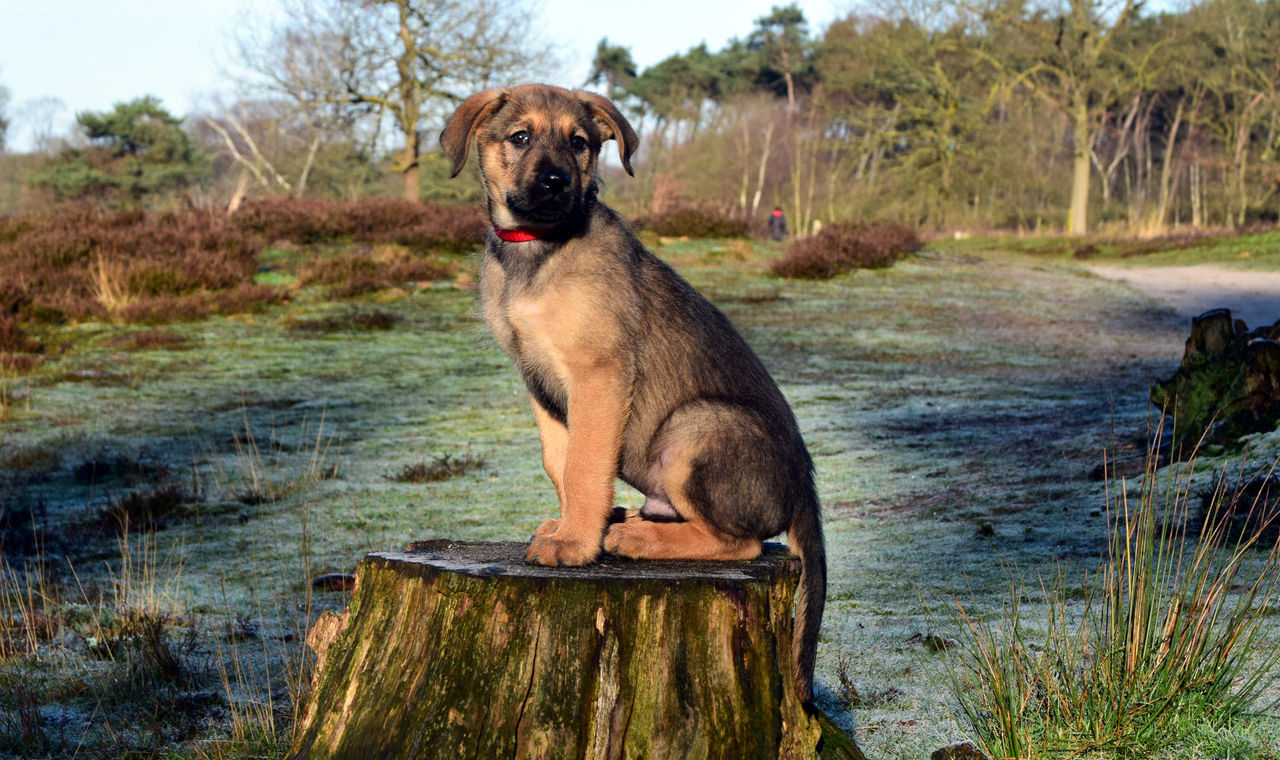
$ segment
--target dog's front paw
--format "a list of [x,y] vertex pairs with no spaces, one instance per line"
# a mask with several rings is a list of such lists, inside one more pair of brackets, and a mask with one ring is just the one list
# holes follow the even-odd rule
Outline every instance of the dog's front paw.
[[575,537],[564,537],[556,533],[534,536],[526,553],[526,563],[547,566],[582,566],[592,563],[599,557],[601,550],[599,539],[592,540]]

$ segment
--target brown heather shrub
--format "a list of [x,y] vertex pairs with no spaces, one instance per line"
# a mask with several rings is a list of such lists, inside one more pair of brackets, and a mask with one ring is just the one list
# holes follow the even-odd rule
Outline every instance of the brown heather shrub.
[[413,257],[406,249],[401,249],[401,255],[379,256],[380,249],[372,252],[349,253],[318,259],[305,266],[299,274],[299,283],[304,286],[320,285],[327,286],[331,297],[346,298],[367,292],[389,288],[405,282],[450,279],[454,276],[454,268],[438,261]]
[[321,199],[274,198],[246,203],[233,217],[233,222],[239,229],[270,241],[286,240],[298,244],[338,241],[399,244],[420,252],[463,252],[475,249],[483,244],[486,227],[484,210],[477,206],[448,206],[432,203],[416,203],[400,199],[382,197],[349,202]]
[[19,283],[21,298],[0,294],[0,309],[24,322],[49,322],[74,319],[128,318],[122,312],[131,308],[140,313],[156,314],[155,302],[149,308],[145,302],[170,298],[175,303],[196,292],[228,289],[252,280],[261,243],[228,224],[223,216],[201,211],[149,215],[141,211],[105,214],[81,209],[54,215],[25,217],[19,221],[5,220],[0,226],[0,282]]
[[301,244],[346,240],[366,244],[378,255],[341,256],[304,267],[302,282],[326,284],[337,297],[385,288],[401,282],[453,278],[458,264],[438,261],[434,253],[471,250],[482,244],[485,228],[483,211],[476,207],[452,207],[383,198],[354,202],[276,199],[248,203],[233,217],[199,209],[154,214],[142,211],[105,213],[83,208],[17,218],[0,217],[0,356],[6,369],[33,364],[22,357],[42,350],[29,334],[31,325],[76,320],[107,320],[151,324],[200,319],[209,315],[252,312],[289,297],[286,290],[253,284],[260,254],[267,244],[281,239]]
[[[0,352],[0,371],[11,372],[21,374],[33,371],[43,362],[43,356],[32,354]],[[4,386],[0,385],[0,419],[4,419],[6,402]],[[7,401],[11,403],[14,397],[10,396]]]
[[640,216],[634,222],[637,229],[669,237],[712,238],[738,238],[747,237],[750,232],[750,226],[747,221],[716,209],[690,206],[682,206],[658,213]]
[[[40,345],[28,336],[19,321],[20,315],[30,304],[30,299],[18,278],[11,279],[0,277],[0,369],[11,369],[19,364],[12,354],[36,352],[40,350]],[[10,227],[0,217],[0,241],[5,240],[4,233]]]
[[271,287],[243,283],[231,288],[212,292],[204,291],[184,296],[160,296],[133,300],[114,311],[113,315],[122,322],[134,324],[160,325],[169,323],[200,320],[212,315],[255,313],[260,311],[268,305],[285,301],[288,297],[287,292]]
[[270,286],[242,283],[233,288],[218,291],[208,295],[209,307],[213,314],[223,315],[260,312],[268,305],[287,302],[290,296],[287,292]]
[[[17,218],[0,217],[0,353],[39,350],[23,329],[37,323],[110,319],[156,324],[259,309],[262,305],[285,297],[280,290],[252,284],[261,250],[271,241],[288,240],[300,244],[346,240],[393,247],[400,255],[368,266],[348,262],[319,277],[327,284],[353,292],[386,287],[395,282],[445,278],[454,274],[450,267],[420,256],[423,250],[450,252],[474,249],[482,243],[485,230],[483,211],[476,207],[452,207],[383,198],[355,202],[273,199],[248,203],[232,218],[212,211],[190,210],[156,214],[142,211],[103,213],[83,208]],[[344,268],[353,281],[340,282]]]
[[1087,259],[1096,256],[1099,252],[1099,248],[1093,244],[1088,243],[1076,246],[1073,250],[1073,258],[1081,260]]
[[922,242],[913,228],[903,225],[885,222],[870,222],[854,225],[832,224],[816,235],[796,241],[787,247],[784,258],[772,267],[774,274],[789,278],[826,279],[856,268],[880,268],[889,266],[909,253],[920,249]]
[[393,329],[403,318],[389,312],[377,309],[366,311],[353,308],[349,308],[345,313],[313,319],[304,319],[291,315],[286,317],[282,322],[287,329],[302,332],[331,333],[341,331],[383,331]]
[[473,455],[468,451],[459,458],[449,454],[440,455],[430,462],[423,461],[403,466],[400,471],[387,475],[388,480],[417,484],[431,482],[439,482],[458,477],[472,470],[483,468],[487,461],[482,457]]

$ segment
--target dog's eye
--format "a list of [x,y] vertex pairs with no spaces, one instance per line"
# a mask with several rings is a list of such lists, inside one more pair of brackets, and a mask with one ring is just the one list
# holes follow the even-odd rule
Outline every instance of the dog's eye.
[[586,139],[579,135],[575,135],[570,138],[570,146],[573,151],[578,152],[585,150],[588,144]]
[[525,145],[529,143],[530,139],[529,131],[521,130],[510,135],[508,139],[515,145]]

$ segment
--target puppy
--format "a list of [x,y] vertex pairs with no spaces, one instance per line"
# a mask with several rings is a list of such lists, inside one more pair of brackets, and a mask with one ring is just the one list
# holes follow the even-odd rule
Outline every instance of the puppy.
[[[725,316],[635,238],[626,222],[598,199],[597,161],[603,141],[615,140],[626,172],[639,139],[613,103],[593,93],[532,84],[481,92],[466,99],[447,122],[439,139],[458,176],[474,142],[493,229],[487,240],[480,285],[483,315],[495,338],[514,361],[527,386],[541,439],[543,464],[560,500],[560,518],[544,521],[532,538],[526,561],[542,565],[585,565],[604,552],[636,559],[743,560],[759,556],[763,539],[788,531],[789,547],[803,560],[792,654],[798,694],[810,704],[814,656],[825,598],[826,564],[812,463],[788,404],[765,368]],[[613,509],[614,483],[619,477],[645,495],[643,507],[631,512]]]

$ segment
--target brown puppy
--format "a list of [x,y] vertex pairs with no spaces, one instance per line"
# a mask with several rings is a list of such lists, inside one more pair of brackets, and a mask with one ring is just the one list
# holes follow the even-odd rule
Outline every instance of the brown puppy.
[[[543,463],[560,499],[561,518],[547,520],[534,534],[526,560],[542,565],[582,565],[594,561],[602,551],[638,559],[749,559],[760,555],[763,540],[788,530],[790,548],[803,559],[793,656],[800,698],[811,700],[814,656],[825,597],[825,555],[811,462],[790,408],[764,367],[723,314],[636,240],[627,224],[597,198],[597,161],[603,140],[616,139],[624,168],[631,174],[630,158],[637,146],[637,135],[614,105],[599,95],[542,84],[479,92],[463,102],[439,136],[457,177],[475,141],[493,229],[482,262],[481,294],[484,316],[498,343],[513,358],[528,387],[542,442]],[[614,483],[618,476],[647,496],[642,509],[629,513],[613,509]]]

